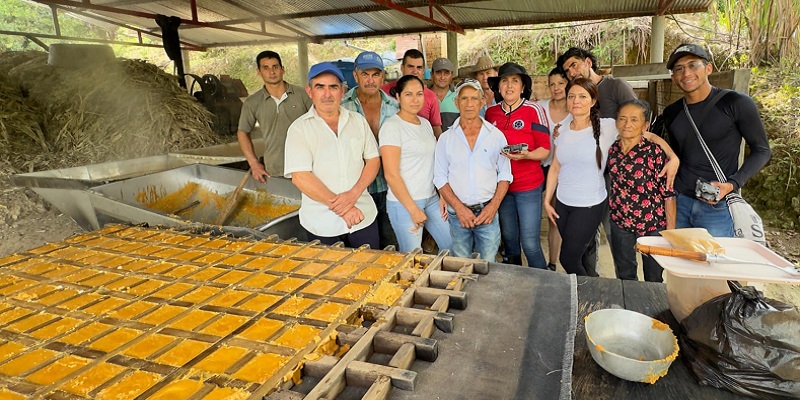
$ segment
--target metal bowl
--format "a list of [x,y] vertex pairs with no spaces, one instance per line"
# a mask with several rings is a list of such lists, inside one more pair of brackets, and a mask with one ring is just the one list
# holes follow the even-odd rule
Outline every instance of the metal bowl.
[[587,345],[593,358],[603,369],[620,378],[631,381],[653,383],[666,374],[669,367],[678,354],[678,342],[668,325],[643,314],[623,309],[604,309],[593,312],[585,318],[585,328]]

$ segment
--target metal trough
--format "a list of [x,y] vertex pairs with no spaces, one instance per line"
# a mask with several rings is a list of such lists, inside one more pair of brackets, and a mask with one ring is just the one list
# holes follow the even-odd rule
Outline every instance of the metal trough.
[[[239,149],[238,143],[225,144],[161,155],[68,168],[13,175],[12,182],[16,186],[29,187],[63,213],[70,216],[85,230],[93,230],[102,227],[90,204],[87,189],[112,182],[199,163],[211,165],[226,165],[238,163],[245,160]],[[262,139],[255,139],[253,143],[257,154],[262,154],[264,146]]]
[[[142,223],[173,227],[183,227],[194,224],[210,225],[214,223],[225,197],[233,191],[246,171],[216,166],[196,164],[94,187],[87,191],[90,204],[94,211],[99,225],[118,222]],[[226,224],[233,227],[244,227],[285,238],[295,237],[300,239],[304,231],[300,228],[297,210],[300,206],[301,192],[286,178],[274,177],[267,180],[266,186],[252,179],[244,186],[243,199]]]

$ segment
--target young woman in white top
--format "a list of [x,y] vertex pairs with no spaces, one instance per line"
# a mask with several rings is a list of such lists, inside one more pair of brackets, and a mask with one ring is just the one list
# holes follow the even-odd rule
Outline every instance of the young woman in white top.
[[[566,89],[568,81],[563,72],[559,68],[555,68],[550,71],[548,78],[548,87],[551,96],[550,99],[539,100],[539,102],[546,110],[551,132],[550,138],[551,142],[551,149],[554,149],[554,141],[556,128],[569,123],[570,114],[567,108]],[[553,222],[548,219],[549,223],[548,238],[548,263],[547,268],[554,271],[559,258],[560,249],[562,240],[557,227]],[[552,162],[554,152],[552,150],[549,156],[541,162],[545,177],[545,187],[549,169]]]
[[410,74],[397,80],[396,96],[400,106],[399,112],[385,121],[379,130],[379,142],[384,172],[389,188],[387,196],[387,210],[392,227],[397,237],[400,251],[405,252],[421,247],[423,227],[429,232],[436,242],[440,250],[453,248],[447,217],[446,205],[436,192],[433,180],[436,139],[429,121],[416,115],[424,103],[424,86],[420,79]]
[[[598,88],[590,79],[578,78],[571,82],[567,89],[567,104],[572,117],[570,122],[560,128],[560,134],[555,140],[555,153],[548,176],[545,197],[545,206],[549,219],[556,224],[563,239],[560,256],[561,264],[568,273],[586,276],[588,261],[587,254],[607,204],[607,193],[603,176],[609,149],[618,135],[615,120],[610,118],[599,119]],[[656,135],[647,132],[646,138],[660,145],[670,159],[668,165],[661,171],[660,176],[667,175],[668,186],[671,187],[678,164],[677,157],[665,141]],[[555,193],[556,197],[555,208],[550,203]]]

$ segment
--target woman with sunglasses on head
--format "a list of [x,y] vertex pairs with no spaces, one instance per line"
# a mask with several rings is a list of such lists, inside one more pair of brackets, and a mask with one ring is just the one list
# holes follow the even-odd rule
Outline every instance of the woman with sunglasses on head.
[[[562,265],[567,272],[579,275],[589,275],[592,271],[587,257],[596,231],[605,210],[608,206],[605,182],[603,175],[608,156],[609,149],[616,139],[618,134],[615,119],[599,117],[598,88],[590,79],[578,78],[571,82],[567,89],[567,104],[572,117],[568,124],[561,127],[559,136],[555,140],[555,152],[549,173],[545,196],[545,207],[549,219],[556,224],[563,239],[561,248],[560,259]],[[675,155],[663,139],[649,133],[644,137],[660,145],[670,159],[669,164],[678,162]],[[549,203],[556,196],[555,208]],[[664,175],[669,165],[659,175]],[[597,276],[596,272],[590,275]]]
[[[548,87],[551,97],[547,99],[537,101],[546,110],[551,133],[550,137],[551,151],[548,157],[541,162],[546,184],[547,177],[554,153],[553,148],[554,135],[560,126],[569,123],[570,114],[567,108],[566,92],[566,88],[568,81],[563,71],[558,68],[553,68],[548,75]],[[548,219],[549,224],[548,235],[548,269],[555,270],[559,257],[560,249],[562,240],[557,227],[553,222]]]
[[382,124],[379,133],[380,150],[384,172],[389,188],[387,196],[387,209],[392,227],[397,237],[400,251],[405,252],[421,247],[423,227],[429,232],[436,242],[440,250],[451,249],[452,245],[445,202],[438,196],[433,183],[434,157],[436,141],[430,122],[417,114],[425,103],[423,82],[414,75],[406,75],[398,80],[395,88],[400,110]]
[[[495,96],[497,103],[486,111],[485,119],[503,132],[511,149],[502,154],[511,160],[511,166],[513,181],[499,208],[499,216],[502,240],[505,251],[504,262],[521,265],[523,251],[529,266],[542,269],[547,267],[540,243],[540,229],[542,209],[542,195],[544,179],[541,163],[550,153],[549,123],[544,108],[537,103],[528,101],[532,93],[532,80],[523,66],[513,63],[506,63],[499,68],[498,76],[488,78],[488,83]],[[519,148],[519,144],[527,146]]]

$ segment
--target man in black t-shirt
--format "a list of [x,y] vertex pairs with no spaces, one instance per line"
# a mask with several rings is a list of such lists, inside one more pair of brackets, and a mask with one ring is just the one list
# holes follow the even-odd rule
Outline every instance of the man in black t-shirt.
[[[711,86],[708,78],[712,71],[708,54],[702,47],[692,44],[682,44],[671,53],[666,66],[671,72],[673,81],[684,93],[684,97],[667,107],[663,113],[671,146],[680,159],[680,165],[674,186],[677,193],[677,228],[698,227],[706,228],[714,237],[734,237],[733,224],[726,201],[721,201],[730,192],[737,191],[769,161],[771,154],[767,137],[755,103],[748,95],[730,90],[711,107],[704,118],[700,115],[721,89]],[[683,109],[684,100],[704,140],[725,175],[727,182],[719,182],[690,122]],[[721,189],[716,201],[708,201],[696,198],[695,188],[698,177]],[[740,167],[738,163],[742,138],[751,150]]]

